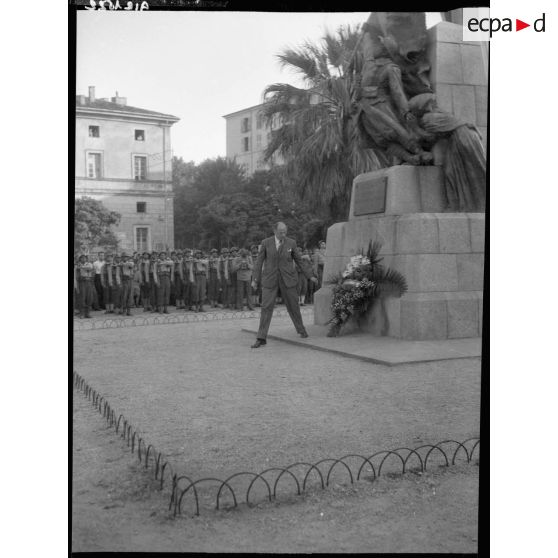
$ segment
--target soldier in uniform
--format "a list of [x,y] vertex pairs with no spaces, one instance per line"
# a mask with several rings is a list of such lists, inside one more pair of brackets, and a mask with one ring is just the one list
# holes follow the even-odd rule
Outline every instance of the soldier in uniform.
[[193,271],[193,259],[192,250],[188,249],[184,249],[183,268],[183,277],[184,285],[183,292],[185,309],[191,311],[193,310],[193,298],[195,282]]
[[229,266],[228,263],[229,252],[227,248],[221,248],[221,254],[219,260],[221,282],[220,301],[221,299],[222,308],[228,308],[228,293],[230,286]]
[[121,313],[122,302],[121,297],[122,293],[121,282],[121,259],[119,255],[115,254],[114,256],[113,265],[116,269],[116,283],[114,286],[114,308],[116,313]]
[[81,312],[80,317],[85,318],[91,318],[90,311],[93,300],[94,278],[95,271],[92,263],[88,262],[88,257],[83,253],[79,258],[77,268],[79,296],[80,302],[80,308]]
[[209,260],[203,257],[203,252],[200,250],[196,250],[192,264],[194,277],[194,286],[192,298],[194,305],[194,312],[204,312],[203,304],[207,287],[207,271],[209,264]]
[[168,313],[168,307],[170,300],[170,292],[171,284],[174,280],[174,262],[167,256],[166,251],[159,252],[159,258],[154,275],[157,283],[157,304],[159,313]]
[[207,258],[204,258],[202,250],[196,250],[194,259],[193,260],[194,290],[193,300],[195,312],[204,312],[203,305],[206,294],[208,270],[209,262]]
[[103,289],[103,298],[105,305],[105,314],[114,313],[115,298],[116,292],[117,268],[114,264],[113,255],[109,253],[105,258],[105,264],[102,269],[101,282]]
[[234,246],[230,249],[228,262],[229,268],[230,286],[228,294],[228,303],[232,309],[238,309],[237,298],[237,273],[234,267],[234,261],[236,260],[238,253],[238,248]]
[[121,271],[121,297],[122,305],[119,313],[128,315],[128,316],[132,315],[130,309],[133,304],[133,298],[132,289],[133,277],[135,269],[135,265],[132,256],[124,254],[122,256]]
[[236,309],[242,310],[244,297],[246,297],[247,306],[249,310],[254,310],[250,298],[251,294],[250,285],[252,277],[253,261],[247,249],[241,249],[238,256],[235,259],[233,263],[233,269],[237,275]]
[[209,260],[208,294],[209,303],[212,308],[216,308],[218,303],[221,279],[220,268],[220,263],[217,249],[211,249]]
[[185,309],[184,294],[184,270],[183,253],[181,250],[177,250],[174,260],[174,280],[175,300],[175,304],[177,309]]
[[[176,284],[174,280],[174,275],[173,275],[171,283],[169,299],[169,305],[175,305],[176,307]],[[176,271],[176,251],[172,250],[169,257],[173,262],[173,267]]]
[[148,252],[144,252],[138,266],[141,298],[144,310],[144,312],[151,310],[150,297],[150,268],[151,266]]
[[[259,283],[255,290],[252,286],[250,286],[252,295],[252,305],[255,307],[260,307],[261,289],[261,285],[260,287]],[[252,245],[250,248],[252,263],[255,264],[258,256],[259,248],[257,245]]]
[[150,258],[149,281],[150,287],[150,305],[152,313],[157,313],[157,293],[156,272],[157,264],[158,260],[157,255],[154,251]]
[[92,262],[95,270],[94,286],[97,296],[97,305],[96,310],[105,309],[105,306],[103,298],[103,290],[101,282],[101,276],[105,258],[104,252],[99,252],[96,261]]
[[79,307],[80,306],[79,301],[79,288],[77,275],[78,255],[74,253],[74,262],[73,271],[74,275],[73,286],[74,287],[73,294],[73,300],[74,314],[81,314]]

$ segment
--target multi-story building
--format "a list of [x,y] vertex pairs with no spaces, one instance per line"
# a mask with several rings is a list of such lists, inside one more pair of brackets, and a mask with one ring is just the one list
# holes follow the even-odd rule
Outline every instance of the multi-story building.
[[[251,107],[222,116],[226,119],[226,155],[230,160],[235,159],[237,163],[244,166],[249,176],[256,171],[269,169],[273,165],[281,165],[285,162],[280,155],[275,153],[272,157],[270,162],[263,162],[263,153],[270,141],[272,131],[279,129],[284,124],[279,116],[275,115],[270,125],[266,123],[261,113],[262,104]],[[321,97],[317,94],[312,94],[310,98],[310,104],[317,104]]]
[[[261,113],[262,104],[222,116],[226,119],[226,155],[228,159],[235,159],[239,165],[244,166],[248,175],[252,175],[255,171],[269,169],[272,164],[263,161],[263,153],[271,138],[271,132],[276,126],[270,126],[265,123]],[[274,155],[273,164],[281,164],[280,157]]]
[[121,221],[115,230],[119,243],[119,249],[130,251],[148,251],[174,248],[173,196],[172,187],[172,159],[170,127],[180,119],[175,116],[129,106],[125,97],[120,97],[117,92],[115,97],[96,99],[94,87],[89,87],[89,96],[77,95],[76,108],[75,197],[87,196],[101,201],[108,209],[121,214]]

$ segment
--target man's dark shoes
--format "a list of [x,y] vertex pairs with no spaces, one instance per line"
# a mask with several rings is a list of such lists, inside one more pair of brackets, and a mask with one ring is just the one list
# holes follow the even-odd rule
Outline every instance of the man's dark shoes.
[[266,345],[266,340],[261,339],[257,339],[255,343],[250,347],[253,348],[258,348]]
[[299,333],[301,338],[308,338],[308,334],[306,330],[303,331]]

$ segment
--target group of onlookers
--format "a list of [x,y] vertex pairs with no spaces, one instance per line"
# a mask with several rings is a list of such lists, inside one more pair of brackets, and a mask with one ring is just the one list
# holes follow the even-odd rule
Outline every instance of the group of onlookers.
[[[254,245],[249,249],[223,248],[220,253],[214,248],[208,251],[186,249],[173,251],[114,254],[98,252],[93,262],[87,253],[74,257],[74,309],[81,317],[89,318],[91,309],[113,313],[131,315],[131,308],[143,307],[144,312],[168,313],[168,306],[173,305],[178,309],[203,312],[205,303],[213,308],[251,309],[261,305],[261,287],[252,288],[252,274],[259,247]],[[318,285],[308,280],[302,269],[298,269],[298,292],[300,305],[312,304],[315,290],[321,288],[325,258],[325,242],[321,241],[314,251],[298,248],[303,266],[310,266],[318,280]]]

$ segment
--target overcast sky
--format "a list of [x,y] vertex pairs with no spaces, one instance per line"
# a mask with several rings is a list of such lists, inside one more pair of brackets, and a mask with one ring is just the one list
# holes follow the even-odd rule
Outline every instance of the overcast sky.
[[[129,105],[175,115],[182,119],[171,128],[173,154],[198,163],[207,158],[225,155],[225,121],[223,115],[260,103],[263,88],[270,83],[285,82],[300,85],[295,75],[280,68],[275,55],[287,46],[298,46],[307,39],[317,41],[323,36],[325,29],[335,30],[339,25],[361,23],[367,19],[369,12],[337,13],[195,12],[151,12],[79,11],[77,15],[77,55],[76,86],[78,94],[87,94],[89,85],[95,85],[97,98],[114,96],[115,91],[126,98]],[[427,16],[428,27],[441,20],[439,13]]]

